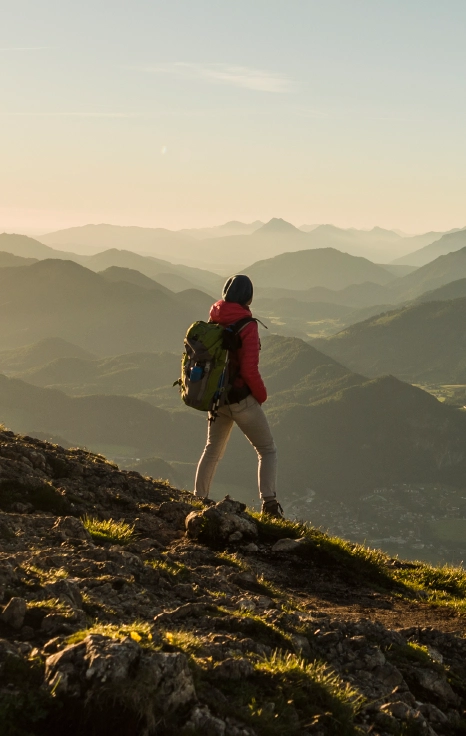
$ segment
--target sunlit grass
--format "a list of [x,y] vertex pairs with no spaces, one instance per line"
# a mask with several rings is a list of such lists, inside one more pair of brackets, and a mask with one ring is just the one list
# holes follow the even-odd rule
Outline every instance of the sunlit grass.
[[185,630],[179,630],[175,631],[166,631],[162,632],[162,637],[168,645],[187,654],[194,654],[203,646],[203,642],[200,637],[189,631]]
[[393,591],[396,595],[409,598],[419,597],[431,604],[448,606],[461,613],[466,612],[466,572],[463,568],[446,565],[437,567],[421,562],[410,563],[409,567],[393,566],[391,556],[378,549],[372,549],[362,544],[352,543],[337,537],[332,537],[304,523],[268,517],[262,518],[258,512],[249,512],[258,525],[261,540],[271,543],[285,537],[294,539],[305,538],[310,543],[299,552],[305,557],[325,563],[325,557],[365,583],[372,582],[376,587]]
[[191,577],[191,573],[188,567],[183,563],[169,559],[165,559],[161,560],[149,560],[145,561],[146,565],[160,572],[165,577],[167,577],[172,580],[186,580]]
[[260,658],[255,656],[250,659],[254,669],[251,676],[239,681],[223,681],[215,677],[215,668],[210,668],[208,662],[196,660],[199,666],[198,673],[201,689],[204,682],[207,691],[211,683],[222,690],[227,697],[218,703],[218,709],[225,716],[233,716],[240,712],[245,721],[258,733],[270,736],[299,736],[305,732],[318,731],[329,736],[355,736],[359,732],[354,725],[354,719],[364,702],[360,693],[345,682],[325,664],[318,662],[309,662],[293,653],[276,650],[271,656]]
[[32,576],[38,577],[42,585],[54,583],[58,581],[69,577],[69,574],[64,567],[58,568],[44,569],[35,565],[30,564],[26,564],[21,567],[23,571]]
[[152,643],[153,638],[150,626],[147,622],[136,620],[128,624],[105,624],[97,622],[87,628],[76,632],[69,636],[66,641],[67,645],[82,642],[89,634],[98,634],[109,637],[113,639],[120,639],[128,637],[143,645],[148,645]]
[[28,609],[36,608],[44,610],[50,612],[57,613],[65,617],[69,617],[73,615],[73,611],[71,607],[63,601],[57,598],[51,598],[44,600],[36,600],[28,601]]
[[85,527],[95,541],[100,542],[105,542],[123,545],[127,544],[135,539],[134,529],[134,525],[130,525],[123,521],[116,521],[112,519],[106,520],[100,520],[96,518],[85,516],[82,520]]

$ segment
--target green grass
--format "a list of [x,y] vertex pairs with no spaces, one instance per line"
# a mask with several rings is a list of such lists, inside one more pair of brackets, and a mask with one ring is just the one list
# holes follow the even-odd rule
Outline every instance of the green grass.
[[178,630],[176,631],[166,631],[162,632],[163,639],[170,648],[174,648],[175,650],[179,650],[189,655],[196,654],[202,647],[204,643],[200,637],[189,631],[185,630]]
[[247,610],[238,610],[232,611],[219,605],[218,610],[218,614],[229,617],[224,623],[226,628],[234,632],[240,631],[268,646],[293,650],[292,640],[290,634],[284,632],[275,624],[267,620],[266,615],[259,615]]
[[35,565],[24,564],[21,569],[29,576],[37,577],[42,585],[51,584],[63,579],[69,578],[69,574],[65,568],[54,568],[45,570]]
[[218,562],[219,565],[224,565],[232,567],[243,570],[246,570],[250,569],[242,557],[236,553],[216,552],[215,558]]
[[363,703],[361,695],[342,680],[324,664],[317,662],[309,662],[293,654],[276,651],[270,657],[257,659],[253,662],[254,675],[239,681],[223,681],[215,677],[215,668],[210,670],[208,662],[197,659],[197,677],[199,690],[205,698],[209,699],[209,687],[213,685],[224,691],[226,702],[216,702],[216,709],[220,715],[238,717],[253,727],[257,733],[266,736],[298,736],[310,728],[320,730],[328,736],[355,736],[358,732],[354,725],[354,719]]
[[397,567],[392,565],[392,558],[381,550],[373,549],[361,544],[351,543],[340,538],[327,535],[307,524],[280,519],[268,518],[263,519],[257,512],[249,512],[258,525],[260,541],[272,543],[282,538],[306,538],[309,543],[300,551],[300,555],[321,565],[342,569],[354,582],[364,585],[371,584],[377,589],[384,589],[406,598],[422,597],[428,604],[449,606],[462,613],[466,613],[466,571],[462,568],[447,565],[436,567],[420,561],[411,563],[408,567]]
[[389,559],[388,555],[377,549],[372,549],[360,544],[351,543],[337,537],[331,537],[321,531],[310,526],[309,524],[270,517],[262,518],[258,512],[249,512],[258,525],[260,542],[273,543],[283,538],[305,538],[309,544],[304,546],[300,552],[301,556],[326,565],[345,567],[347,572],[362,581],[376,583],[384,587],[390,587],[393,582],[386,570],[386,566]]
[[427,647],[414,642],[409,642],[405,645],[392,645],[386,652],[387,659],[393,664],[399,667],[405,665],[419,665],[423,667],[427,667],[443,671],[443,667],[433,660]]
[[415,594],[421,594],[426,601],[432,604],[453,607],[457,612],[466,613],[466,571],[462,568],[446,565],[437,567],[418,561],[413,567],[395,569],[392,573],[394,580],[398,581],[408,588]]
[[28,609],[34,608],[43,610],[45,612],[49,613],[51,612],[59,614],[65,617],[72,617],[74,613],[71,607],[56,597],[44,600],[34,600],[28,602]]
[[128,624],[105,624],[97,622],[89,627],[76,632],[67,638],[66,645],[75,644],[81,642],[90,634],[98,634],[109,637],[113,639],[120,639],[129,637],[143,646],[152,646],[153,637],[150,626],[147,622],[137,620]]
[[[358,733],[353,724],[355,717],[363,703],[361,695],[347,683],[342,680],[323,663],[307,661],[291,652],[278,649],[269,657],[248,656],[255,670],[250,677],[239,680],[223,680],[217,676],[211,658],[202,651],[209,641],[188,629],[161,632],[166,647],[184,652],[189,658],[199,696],[203,702],[210,703],[218,715],[236,717],[253,727],[257,733],[266,736],[298,736],[309,727],[319,727],[330,736],[354,736]],[[259,617],[249,613],[236,615],[233,627],[234,633],[243,632],[242,622],[252,624],[254,631],[248,631],[257,640],[269,643],[273,640],[281,639],[281,643],[290,646],[287,636],[275,626],[267,624]],[[212,686],[221,690],[226,696],[226,701],[220,701],[211,692]],[[219,608],[219,614],[230,614],[230,612]]]
[[134,525],[130,525],[123,521],[117,521],[112,519],[106,520],[100,520],[96,518],[85,516],[82,520],[85,527],[90,534],[94,541],[100,543],[104,542],[124,545],[129,543],[135,539],[134,529]]
[[173,581],[178,580],[188,580],[191,576],[191,572],[187,566],[180,562],[167,559],[162,560],[149,560],[145,562],[145,564],[160,572],[163,576]]

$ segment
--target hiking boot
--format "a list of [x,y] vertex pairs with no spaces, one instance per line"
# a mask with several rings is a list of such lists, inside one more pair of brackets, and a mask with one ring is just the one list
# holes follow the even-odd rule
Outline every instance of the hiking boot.
[[263,500],[262,505],[261,514],[263,516],[267,515],[276,518],[283,519],[284,517],[282,508],[279,502],[274,498]]

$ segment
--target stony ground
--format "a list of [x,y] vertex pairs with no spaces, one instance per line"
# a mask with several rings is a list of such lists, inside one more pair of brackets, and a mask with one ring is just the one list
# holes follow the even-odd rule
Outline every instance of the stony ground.
[[79,450],[69,450],[0,430],[0,732],[6,736],[81,736],[140,736],[152,734],[201,734],[207,736],[393,734],[466,734],[466,622],[457,583],[439,572],[444,605],[433,605],[427,585],[410,585],[400,575],[417,571],[409,565],[339,543],[313,531],[305,532],[295,525],[262,521],[230,499],[211,506],[196,503],[191,495],[135,473],[122,471],[101,457]]

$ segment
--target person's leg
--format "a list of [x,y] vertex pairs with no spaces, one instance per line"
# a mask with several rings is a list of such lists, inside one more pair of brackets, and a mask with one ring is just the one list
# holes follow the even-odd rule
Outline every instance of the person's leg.
[[205,448],[198,465],[196,474],[194,495],[207,498],[209,494],[211,484],[219,461],[223,456],[233,425],[233,419],[229,411],[222,407],[214,423],[209,421],[207,441]]
[[231,406],[233,418],[255,449],[258,456],[258,476],[259,494],[262,500],[270,500],[276,498],[277,452],[267,419],[259,403],[252,396],[248,397],[238,404]]

